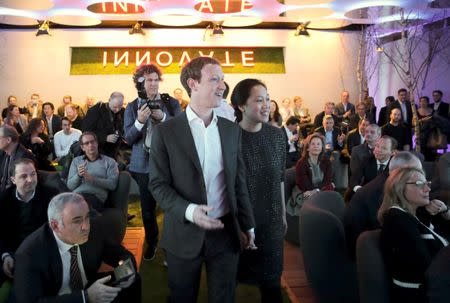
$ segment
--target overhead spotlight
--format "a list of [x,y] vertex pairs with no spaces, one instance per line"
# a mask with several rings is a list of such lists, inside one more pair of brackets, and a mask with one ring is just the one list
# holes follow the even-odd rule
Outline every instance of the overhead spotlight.
[[298,24],[297,28],[296,26],[295,36],[301,36],[299,35],[305,36],[309,36],[309,34],[307,30],[307,27],[310,23],[310,21],[303,23],[302,22]]
[[49,31],[49,22],[50,21],[46,20],[40,23],[37,31],[35,35],[37,36],[44,35],[51,35]]
[[376,52],[383,52],[384,50],[384,48],[380,46],[379,45],[376,49]]
[[222,25],[223,21],[218,21],[220,22],[213,22],[206,27],[203,37],[203,41],[206,41],[206,39],[208,32],[210,32],[209,36],[214,37],[221,37],[225,34],[224,33]]
[[130,35],[137,34],[145,35],[145,32],[143,30],[143,21],[142,23],[136,22],[133,26],[129,31],[129,33]]

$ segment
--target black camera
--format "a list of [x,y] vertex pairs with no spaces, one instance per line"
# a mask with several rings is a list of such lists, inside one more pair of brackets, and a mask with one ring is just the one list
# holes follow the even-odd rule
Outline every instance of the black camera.
[[143,100],[145,100],[145,102],[147,105],[149,109],[153,110],[157,109],[161,109],[161,105],[159,100],[150,100],[147,95],[144,84],[145,82],[145,77],[140,77],[138,80],[138,96]]

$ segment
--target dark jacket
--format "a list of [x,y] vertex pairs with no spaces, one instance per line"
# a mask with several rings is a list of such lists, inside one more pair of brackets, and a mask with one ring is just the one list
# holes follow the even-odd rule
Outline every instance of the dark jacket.
[[377,125],[381,127],[385,125],[385,124],[389,122],[389,115],[388,108],[389,107],[385,106],[381,108],[379,113]]
[[[405,101],[407,117],[406,118],[406,126],[407,126],[411,127],[412,123],[412,113],[411,102],[409,101]],[[388,118],[390,115],[390,113],[392,109],[396,108],[400,109],[402,116],[402,122],[404,119],[403,114],[400,103],[398,100],[395,100],[388,108]]]
[[[438,108],[436,112],[437,112],[437,114],[443,117],[450,119],[450,117],[449,104],[442,101],[441,100]],[[434,109],[434,103],[433,103],[428,106],[433,109]]]
[[[59,131],[62,129],[62,124],[61,117],[57,115],[54,114],[52,117],[51,123],[52,129],[52,137]],[[47,130],[49,130],[49,126],[46,118],[44,114],[42,118],[47,128]]]
[[[324,115],[325,117],[325,112],[323,111],[321,112],[315,116],[314,121],[314,126],[317,128],[321,127],[323,125],[322,123]],[[334,125],[336,126],[339,125],[339,121],[337,116],[333,114],[332,115],[334,121]]]
[[55,170],[51,165],[49,159],[48,161],[48,157],[52,152],[53,148],[51,143],[47,135],[43,133],[39,134],[39,138],[40,138],[45,142],[41,144],[37,143],[31,143],[31,134],[25,133],[20,136],[20,141],[24,147],[32,151],[33,154],[35,155],[38,169],[50,171]]
[[[338,136],[342,135],[341,134],[340,128],[334,127],[332,133],[333,146],[333,150],[342,150],[344,146],[344,144],[343,143],[341,147],[338,143]],[[313,131],[320,133],[325,137],[325,133],[326,133],[324,128],[323,126],[318,128],[317,128]]]

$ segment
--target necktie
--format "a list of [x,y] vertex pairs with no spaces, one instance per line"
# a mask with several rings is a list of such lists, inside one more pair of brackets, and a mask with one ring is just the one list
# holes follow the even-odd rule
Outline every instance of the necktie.
[[377,175],[381,174],[384,170],[385,169],[385,165],[384,164],[380,164],[378,170]]
[[70,286],[72,290],[72,291],[77,290],[82,290],[83,288],[83,284],[81,275],[80,270],[78,264],[77,256],[78,252],[78,247],[76,246],[72,246],[69,251],[71,256],[70,263]]

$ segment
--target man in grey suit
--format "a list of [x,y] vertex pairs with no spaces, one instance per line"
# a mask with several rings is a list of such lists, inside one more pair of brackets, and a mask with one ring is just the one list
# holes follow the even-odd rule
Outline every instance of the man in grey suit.
[[214,114],[213,109],[220,105],[225,87],[222,69],[216,60],[209,57],[200,57],[193,60],[183,68],[180,79],[191,99],[185,112],[170,120],[156,126],[153,132],[150,150],[150,188],[165,214],[161,245],[166,251],[167,257],[170,294],[169,302],[195,303],[197,298],[202,265],[206,264],[208,287],[208,302],[235,302],[236,275],[239,252],[241,248],[254,249],[254,220],[245,179],[245,165],[240,152],[241,130],[237,125]]
[[334,114],[338,117],[339,122],[345,121],[348,123],[350,116],[355,114],[355,108],[354,104],[350,103],[349,100],[349,92],[345,90],[341,92],[341,101],[340,103],[336,105]]

